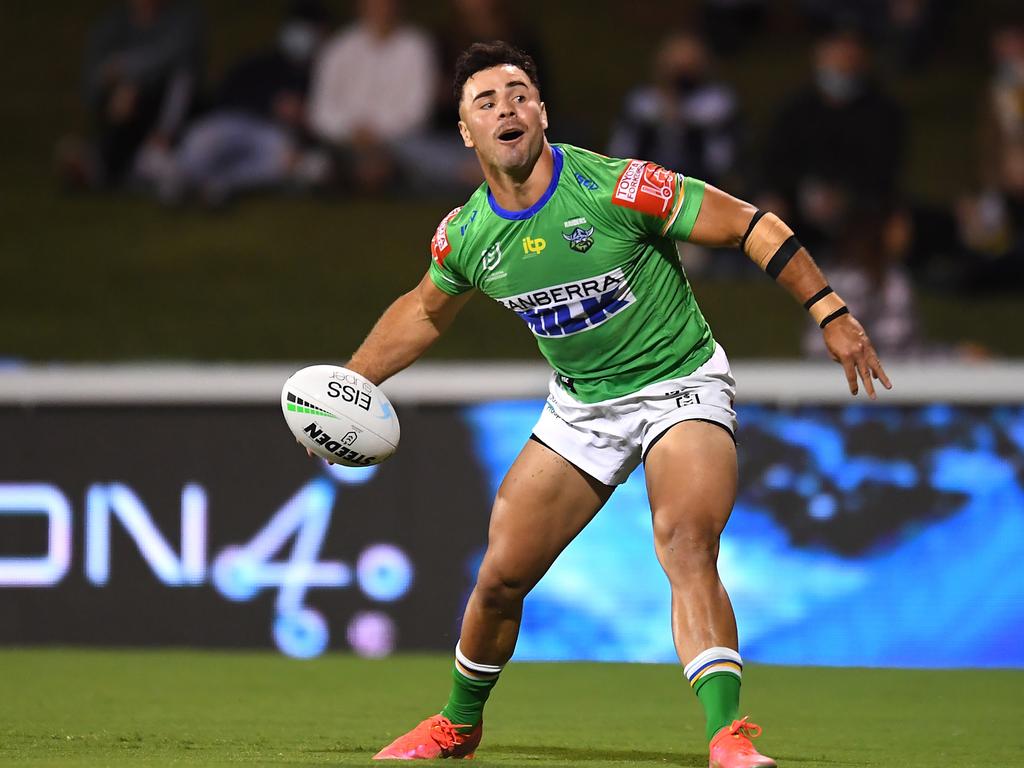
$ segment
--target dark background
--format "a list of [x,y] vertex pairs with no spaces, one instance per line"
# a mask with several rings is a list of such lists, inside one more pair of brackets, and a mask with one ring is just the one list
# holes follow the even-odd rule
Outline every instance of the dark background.
[[[88,125],[80,94],[80,71],[88,28],[113,3],[102,0],[42,3],[31,0],[7,0],[0,5],[0,201],[0,356],[26,360],[211,359],[297,359],[347,356],[388,302],[417,281],[426,268],[427,244],[438,220],[462,199],[249,199],[218,215],[192,209],[165,211],[150,201],[122,194],[79,196],[63,193],[51,170],[55,142],[66,132]],[[549,137],[603,149],[626,91],[647,77],[652,54],[665,29],[700,25],[703,5],[697,2],[523,1],[512,7],[547,47],[544,92],[552,122]],[[937,2],[943,14],[931,60],[924,70],[907,73],[880,60],[878,74],[908,113],[909,142],[902,186],[919,201],[948,205],[977,186],[979,114],[990,74],[988,30],[1019,4],[1011,2]],[[718,60],[715,73],[735,89],[743,105],[746,171],[756,168],[766,127],[782,99],[809,78],[813,32],[795,2],[775,2],[747,46]],[[751,266],[743,279],[696,278],[695,291],[719,338],[735,358],[797,355],[804,314]],[[920,294],[923,322],[929,337],[942,344],[978,343],[995,355],[1022,355],[1019,294],[979,297],[926,288]],[[232,62],[272,40],[285,2],[211,1],[200,3],[207,24],[208,80],[215,83]],[[487,301],[475,300],[433,354],[442,357],[534,357],[534,342],[518,320]],[[409,18],[431,29],[442,29],[451,12],[445,2],[408,2]],[[340,25],[352,19],[352,3],[328,2]]]

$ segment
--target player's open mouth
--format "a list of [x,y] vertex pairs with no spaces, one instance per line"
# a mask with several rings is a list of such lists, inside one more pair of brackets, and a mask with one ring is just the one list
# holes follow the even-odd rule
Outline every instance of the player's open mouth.
[[514,142],[524,135],[524,131],[520,129],[509,129],[499,134],[498,137],[499,141],[506,143],[512,143]]

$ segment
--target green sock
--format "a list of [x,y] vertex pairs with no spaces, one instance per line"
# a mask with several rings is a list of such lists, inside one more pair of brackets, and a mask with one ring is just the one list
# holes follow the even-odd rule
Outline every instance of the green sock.
[[709,742],[720,729],[729,725],[738,717],[739,708],[740,678],[730,672],[716,672],[701,678],[695,687],[695,692],[705,711],[706,717],[706,734]]
[[459,730],[465,732],[471,730],[482,720],[483,709],[491,691],[498,679],[497,675],[488,679],[474,679],[462,674],[458,667],[453,665],[453,683],[448,702],[440,713],[448,718],[453,724],[467,726]]

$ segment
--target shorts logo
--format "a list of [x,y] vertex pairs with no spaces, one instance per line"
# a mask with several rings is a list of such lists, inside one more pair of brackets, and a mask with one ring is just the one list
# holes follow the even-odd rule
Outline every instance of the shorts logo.
[[674,398],[677,409],[686,406],[700,405],[701,403],[698,392],[692,389],[688,390],[685,389],[681,390],[677,390],[666,393],[663,397],[670,398]]
[[602,324],[634,303],[635,299],[621,269],[616,270],[587,279],[559,285],[498,300],[502,305],[518,314],[537,337],[555,337],[566,336],[589,330]]
[[546,247],[546,241],[542,238],[533,238],[528,236],[522,240],[524,254],[530,254],[539,255]]
[[659,218],[667,218],[672,208],[672,204],[676,194],[676,174],[653,163],[637,160],[631,160],[618,179],[612,199],[613,204],[634,209]]
[[447,235],[447,226],[456,215],[461,211],[462,207],[460,206],[449,212],[445,218],[441,221],[436,230],[430,245],[432,257],[439,266],[443,266],[444,259],[452,252],[452,247]]

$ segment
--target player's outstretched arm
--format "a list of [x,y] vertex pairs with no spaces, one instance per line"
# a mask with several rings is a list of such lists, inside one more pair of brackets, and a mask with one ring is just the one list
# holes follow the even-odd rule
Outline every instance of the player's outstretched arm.
[[473,293],[467,292],[454,297],[438,289],[427,273],[414,289],[398,298],[383,314],[347,364],[347,367],[378,385],[414,362],[432,345],[449,326]]
[[807,309],[822,329],[826,346],[834,359],[843,366],[852,395],[858,394],[858,373],[869,397],[875,399],[874,379],[878,379],[888,390],[892,386],[863,327],[849,312],[841,298],[832,290],[821,271],[787,225],[774,214],[757,210],[754,206],[707,184],[699,213],[689,238],[691,242],[714,247],[739,247]]

